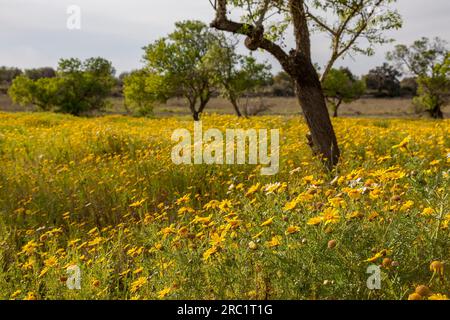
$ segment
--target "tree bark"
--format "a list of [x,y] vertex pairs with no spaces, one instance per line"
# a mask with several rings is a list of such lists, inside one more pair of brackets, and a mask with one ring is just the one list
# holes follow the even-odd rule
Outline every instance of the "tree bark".
[[335,104],[333,106],[334,110],[333,108],[333,117],[336,118],[338,117],[338,111],[340,106],[342,102],[342,100],[339,101]]
[[327,108],[326,102],[318,75],[312,63],[304,62],[298,65],[301,71],[294,79],[296,84],[296,93],[310,131],[310,145],[314,154],[321,157],[327,168],[331,170],[338,163],[340,155],[336,137]]
[[193,114],[193,120],[196,121],[200,121],[200,114],[196,111],[194,111]]
[[240,110],[236,99],[235,99],[231,94],[229,99],[231,103],[232,104],[236,114],[238,117],[242,117],[242,114]]
[[441,109],[441,107],[442,106],[438,105],[434,107],[434,108],[429,111],[432,118],[437,119],[444,119],[444,115]]

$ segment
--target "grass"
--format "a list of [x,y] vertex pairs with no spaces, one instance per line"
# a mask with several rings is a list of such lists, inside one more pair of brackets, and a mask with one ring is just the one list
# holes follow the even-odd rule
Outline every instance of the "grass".
[[[343,154],[341,163],[334,173],[324,173],[318,160],[313,158],[305,143],[306,126],[299,116],[268,116],[246,119],[225,115],[204,115],[204,128],[281,128],[280,174],[272,177],[262,177],[258,166],[177,166],[171,163],[172,131],[178,128],[193,129],[189,118],[143,119],[115,116],[87,119],[43,113],[0,113],[0,299],[407,299],[419,285],[427,285],[434,295],[424,293],[418,298],[442,298],[450,294],[450,255],[449,160],[450,148],[449,121],[384,119],[338,119],[334,121]],[[369,290],[367,268],[372,265],[381,266],[381,290]],[[81,290],[69,290],[66,285],[69,267],[74,265],[81,269]]]

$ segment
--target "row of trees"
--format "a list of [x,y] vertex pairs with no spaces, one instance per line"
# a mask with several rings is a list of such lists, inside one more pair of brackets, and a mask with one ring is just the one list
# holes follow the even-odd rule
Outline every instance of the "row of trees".
[[124,93],[126,105],[137,108],[141,114],[151,111],[154,102],[164,102],[173,97],[185,97],[194,120],[199,120],[214,92],[218,92],[230,102],[238,116],[242,115],[240,101],[243,95],[269,83],[273,77],[270,72],[271,66],[266,63],[257,63],[253,57],[237,54],[237,48],[238,42],[233,38],[226,38],[223,33],[215,32],[202,22],[196,21],[177,22],[175,31],[164,38],[158,40],[144,48],[145,52],[144,56],[145,66],[142,70],[135,71],[124,79]]
[[77,116],[88,112],[102,109],[106,104],[106,98],[110,96],[112,90],[116,83],[114,76],[115,71],[110,62],[102,58],[91,58],[83,62],[78,59],[73,58],[60,60],[57,71],[47,76],[29,74],[25,73],[15,77],[8,91],[8,93],[14,102],[23,105],[33,104],[45,111],[52,111],[72,114]]
[[[11,86],[10,95],[16,103],[33,104],[43,109],[71,113],[76,115],[100,109],[106,105],[105,98],[114,93],[123,94],[128,112],[141,116],[152,114],[154,102],[164,102],[173,97],[183,97],[187,100],[194,119],[198,121],[212,95],[218,93],[229,100],[238,116],[250,114],[242,103],[242,98],[257,95],[295,96],[294,82],[284,70],[273,77],[270,72],[271,66],[266,63],[257,63],[254,57],[237,54],[238,41],[234,38],[227,38],[222,34],[211,30],[203,23],[196,21],[177,22],[174,32],[144,48],[146,65],[143,69],[123,74],[114,80],[114,70],[111,63],[101,58],[93,58],[83,62],[76,59],[61,60],[57,71],[47,67],[22,71],[16,68],[0,67],[0,83],[5,87]],[[410,46],[400,45],[386,57],[393,65],[386,63],[369,71],[367,75],[359,79],[347,68],[331,69],[322,80],[322,86],[331,114],[337,118],[340,104],[352,102],[367,93],[377,97],[396,97],[402,94],[415,97],[414,102],[418,112],[426,110],[435,118],[442,118],[441,106],[446,103],[449,95],[448,70],[448,51],[443,40],[422,38]],[[409,76],[400,81],[400,77],[405,74]]]

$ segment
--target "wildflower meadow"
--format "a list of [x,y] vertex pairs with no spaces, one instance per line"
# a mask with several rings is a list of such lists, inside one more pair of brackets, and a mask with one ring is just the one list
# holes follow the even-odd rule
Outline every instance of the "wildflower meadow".
[[305,143],[308,130],[303,118],[296,116],[263,116],[249,119],[211,114],[202,116],[204,128],[280,129],[279,172],[274,175],[261,175],[261,165],[175,165],[171,159],[173,131],[179,128],[193,129],[193,121],[183,117],[151,119],[114,116],[83,118],[47,113],[0,113],[0,299],[355,299],[432,300],[445,299],[450,296],[450,201],[449,196],[450,122],[430,120],[334,119],[333,123],[342,153],[340,165],[328,172]]

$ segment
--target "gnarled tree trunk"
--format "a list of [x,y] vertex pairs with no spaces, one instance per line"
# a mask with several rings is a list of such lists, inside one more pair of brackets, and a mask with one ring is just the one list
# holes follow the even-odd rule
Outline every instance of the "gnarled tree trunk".
[[309,142],[314,154],[322,157],[327,167],[330,169],[338,163],[340,155],[336,137],[329,115],[326,102],[318,75],[314,67],[311,62],[308,63],[304,62],[297,66],[301,70],[294,79],[296,86],[296,93],[310,131]]

